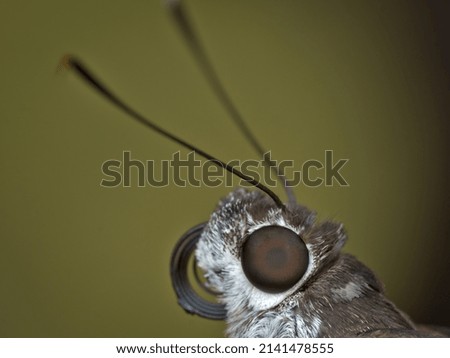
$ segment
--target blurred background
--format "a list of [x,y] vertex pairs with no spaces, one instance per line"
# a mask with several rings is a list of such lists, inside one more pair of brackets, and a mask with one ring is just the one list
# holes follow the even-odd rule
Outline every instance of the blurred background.
[[[136,176],[131,188],[100,188],[102,162],[120,158],[127,149],[135,160],[168,160],[180,147],[134,123],[70,72],[54,73],[60,57],[68,52],[78,55],[105,82],[131,104],[169,130],[224,160],[257,158],[210,91],[161,2],[146,0],[77,1],[51,0],[32,2],[5,0],[0,3],[0,100],[0,337],[222,337],[225,324],[187,315],[177,304],[169,279],[170,251],[179,237],[189,228],[207,219],[219,199],[231,190],[227,188],[136,187]],[[321,219],[331,218],[344,223],[350,237],[345,249],[371,267],[385,283],[387,295],[416,321],[450,326],[450,296],[448,152],[449,146],[449,2],[400,0],[366,1],[220,1],[190,0],[185,3],[205,46],[229,92],[258,138],[278,160],[289,159],[300,165],[307,159],[323,160],[325,150],[334,149],[335,158],[350,159],[342,171],[350,187],[294,188],[300,202],[319,213]]]

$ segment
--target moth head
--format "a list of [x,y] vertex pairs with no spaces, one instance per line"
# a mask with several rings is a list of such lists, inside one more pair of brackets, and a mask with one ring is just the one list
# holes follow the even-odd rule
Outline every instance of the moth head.
[[[204,271],[208,286],[217,293],[218,299],[222,306],[222,311],[212,318],[222,318],[244,310],[258,311],[270,309],[284,302],[288,304],[318,276],[323,268],[327,267],[337,258],[346,238],[342,225],[329,222],[317,224],[315,214],[299,204],[289,204],[284,208],[280,208],[265,193],[237,189],[220,202],[207,223],[197,228],[195,256],[197,265]],[[192,301],[188,304],[194,306],[199,303]],[[194,309],[193,313],[202,314]]]

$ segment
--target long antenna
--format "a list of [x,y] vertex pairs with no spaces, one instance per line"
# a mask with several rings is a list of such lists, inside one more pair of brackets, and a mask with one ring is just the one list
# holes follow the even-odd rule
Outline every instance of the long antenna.
[[296,201],[294,193],[292,189],[288,184],[283,172],[278,166],[274,166],[264,155],[266,152],[249,128],[228,94],[221,82],[217,74],[202,45],[200,40],[193,27],[185,10],[181,0],[164,0],[168,7],[179,29],[191,52],[195,58],[202,72],[213,91],[241,132],[255,150],[263,159],[264,164],[273,171],[282,184],[290,203],[295,203]]
[[214,157],[193,145],[174,135],[155,124],[150,120],[145,117],[129,106],[123,101],[115,95],[99,80],[93,75],[81,61],[70,55],[65,55],[60,62],[60,67],[64,67],[72,70],[107,99],[134,119],[152,130],[169,139],[195,152],[216,165],[228,171],[246,181],[269,195],[279,208],[284,209],[284,205],[275,193],[255,179],[242,173],[238,170],[222,161]]

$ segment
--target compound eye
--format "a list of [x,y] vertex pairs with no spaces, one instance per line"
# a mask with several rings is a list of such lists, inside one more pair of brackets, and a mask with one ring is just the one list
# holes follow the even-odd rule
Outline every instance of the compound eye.
[[283,292],[294,286],[303,276],[307,269],[309,261],[308,251],[305,244],[301,238],[291,230],[280,226],[268,226],[257,230],[249,235],[243,245],[241,255],[241,259],[243,270],[247,278],[254,286],[263,291],[270,293],[278,293]]

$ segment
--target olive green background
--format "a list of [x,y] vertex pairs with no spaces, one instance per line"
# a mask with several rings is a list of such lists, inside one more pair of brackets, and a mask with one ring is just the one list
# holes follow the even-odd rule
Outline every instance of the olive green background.
[[[102,162],[121,158],[123,150],[130,150],[134,159],[168,160],[180,147],[146,130],[115,109],[71,72],[55,73],[57,62],[67,51],[81,57],[106,83],[129,102],[164,127],[224,160],[257,158],[211,93],[160,0],[90,1],[47,0],[31,2],[5,0],[0,3],[1,67],[0,104],[0,337],[221,337],[225,324],[187,315],[177,304],[169,279],[169,260],[172,247],[185,230],[207,219],[218,200],[229,192],[230,188],[137,187],[108,189],[100,187]],[[395,303],[420,322],[450,325],[449,295],[448,152],[449,98],[448,6],[437,2],[407,1],[210,1],[188,0],[187,7],[221,78],[256,135],[277,159],[290,159],[299,164],[308,159],[322,159],[326,149],[334,149],[335,157],[351,159],[343,171],[350,187],[295,188],[299,201],[318,212],[320,217],[343,221],[350,238],[346,248],[378,273]]]

